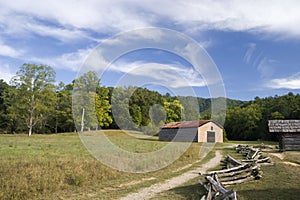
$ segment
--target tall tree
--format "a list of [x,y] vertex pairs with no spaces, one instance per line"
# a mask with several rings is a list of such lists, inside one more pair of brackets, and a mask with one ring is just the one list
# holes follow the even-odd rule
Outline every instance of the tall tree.
[[41,118],[41,116],[47,112],[47,108],[49,108],[47,104],[51,100],[51,96],[49,96],[49,92],[53,91],[54,87],[55,77],[55,71],[49,66],[43,65],[27,64],[23,64],[20,68],[16,75],[12,79],[10,83],[17,89],[10,94],[10,98],[6,98],[10,103],[9,112],[17,114],[26,124],[28,129],[28,133],[29,137],[32,134],[33,128],[38,122]]
[[199,119],[200,112],[199,114],[199,106],[197,98],[192,96],[182,97],[184,96],[179,96],[178,98],[180,102],[184,109],[183,110],[185,119],[182,120],[192,121],[197,120]]
[[9,87],[8,85],[4,80],[0,79],[0,129],[4,129],[8,127],[9,122],[7,114],[7,106],[6,106],[4,101],[5,95],[5,93],[8,91]]
[[54,117],[52,122],[54,129],[54,133],[61,132],[70,132],[74,131],[75,127],[73,118],[72,107],[72,93],[73,87],[71,84],[67,85],[65,85],[61,82],[58,87],[56,93],[56,98],[57,100],[55,108],[55,117]]
[[85,73],[74,81],[73,98],[73,111],[77,128],[81,132],[86,129],[89,130],[93,128],[97,129],[98,125],[98,117],[104,117],[97,112],[96,107],[100,110],[101,104],[100,98],[96,91],[100,86],[100,79],[95,71],[90,71]]
[[238,140],[236,139],[247,140],[254,140],[259,139],[260,136],[257,130],[259,126],[259,122],[262,118],[261,110],[260,107],[256,104],[250,104],[249,106],[245,107],[239,107],[239,106],[234,108],[228,109],[226,117],[225,127],[228,138],[229,139]]
[[117,87],[112,90],[111,95],[111,104],[112,114],[113,120],[112,127],[116,128],[127,129],[135,129],[136,125],[133,121],[130,116],[129,110],[129,101],[130,95],[128,91],[121,87]]
[[171,102],[164,102],[164,106],[166,114],[167,120],[166,118],[166,123],[178,121],[182,121],[185,117],[184,116],[183,107],[178,100],[175,100]]
[[97,95],[95,101],[96,114],[98,121],[98,122],[101,127],[109,127],[109,126],[112,122],[112,118],[110,114],[111,112],[111,106],[109,102],[109,98],[108,93],[109,95],[109,89],[105,87],[98,87],[96,90]]
[[[134,87],[130,87],[127,89],[130,94],[132,94],[129,99],[130,113],[133,119],[137,118],[136,117],[135,114],[140,115],[140,113],[141,113],[142,117],[141,122],[136,125],[146,126],[151,122],[150,115],[149,115],[151,107],[156,104],[163,105],[163,100],[162,95],[157,92],[148,90],[149,89],[143,88]],[[137,106],[139,107],[141,112],[137,111]]]

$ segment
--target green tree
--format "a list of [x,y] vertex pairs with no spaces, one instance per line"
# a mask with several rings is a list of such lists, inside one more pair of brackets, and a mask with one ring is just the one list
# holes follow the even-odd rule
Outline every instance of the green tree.
[[156,104],[152,106],[149,112],[150,117],[152,125],[157,127],[158,129],[159,127],[159,126],[163,125],[166,120],[166,113],[164,107],[159,104]]
[[[148,90],[149,89],[143,88],[133,87],[129,87],[127,90],[129,94],[132,94],[129,99],[129,106],[131,107],[135,105],[140,107],[142,116],[142,120],[140,124],[142,126],[147,126],[151,121],[149,113],[150,113],[150,108],[154,105],[156,104],[163,105],[163,100],[162,95],[157,92]],[[129,113],[132,115],[133,115],[133,113]],[[133,112],[133,109],[129,109],[132,110]],[[135,118],[134,116],[131,117]]]
[[39,111],[40,115],[38,121],[37,120],[36,130],[40,133],[49,133],[53,132],[54,127],[52,122],[55,117],[56,113],[56,109],[57,97],[55,90],[54,92],[54,87],[50,89],[49,88],[45,88],[42,93],[44,94],[40,96],[40,101],[42,102],[44,102],[39,105]]
[[178,97],[179,100],[181,105],[182,105],[184,109],[183,110],[185,119],[183,120],[191,121],[198,120],[199,118],[200,113],[199,112],[199,106],[198,101],[196,97],[189,96],[187,97],[183,97],[182,96]]
[[129,107],[129,110],[132,121],[137,125],[137,127],[141,125],[142,121],[142,113],[141,109],[138,105],[134,104],[133,105]]
[[49,66],[43,65],[27,64],[23,64],[15,76],[11,79],[11,84],[16,90],[11,90],[6,99],[9,103],[9,111],[13,116],[14,120],[17,117],[23,121],[27,125],[28,131],[28,135],[31,135],[34,127],[39,121],[44,114],[48,111],[47,104],[51,100],[51,96],[49,96],[49,92],[54,89],[55,75],[55,71]]
[[280,112],[276,111],[274,112],[272,112],[271,115],[271,119],[284,119],[284,117]]
[[98,87],[96,91],[97,95],[96,94],[95,104],[96,114],[98,121],[99,125],[102,127],[109,127],[109,126],[112,122],[112,118],[110,114],[111,112],[111,106],[109,102],[109,98],[108,93],[109,95],[109,91],[107,88],[103,87]]
[[0,79],[0,129],[7,129],[8,125],[9,127],[9,122],[7,110],[7,107],[5,103],[5,93],[7,93],[9,86],[4,80]]
[[259,126],[259,121],[261,120],[262,116],[261,111],[259,105],[255,104],[251,104],[251,105],[244,107],[237,107],[229,109],[228,109],[226,117],[225,128],[228,138],[228,139],[232,139],[237,140],[237,139],[246,140],[255,140],[259,138],[260,137],[257,131],[257,130]]
[[112,126],[115,128],[128,129],[135,129],[136,125],[133,121],[130,115],[129,108],[129,102],[130,94],[128,91],[121,87],[115,87],[117,88],[113,88],[111,95],[111,105],[113,120]]
[[96,90],[100,85],[100,78],[98,78],[97,73],[93,71],[89,71],[78,78],[74,80],[73,99],[73,111],[75,119],[77,129],[81,131],[81,132],[85,130],[85,129],[89,130],[92,128],[97,128],[98,126],[98,121],[95,108],[97,95]]
[[62,83],[60,83],[56,93],[57,98],[56,107],[55,117],[53,119],[54,133],[61,132],[69,132],[74,131],[75,127],[73,118],[72,109],[72,94],[73,86],[69,84],[70,85],[65,85]]
[[166,114],[167,120],[166,118],[166,123],[178,121],[182,121],[180,120],[184,119],[183,107],[178,100],[175,100],[171,102],[164,102],[164,106]]
[[143,126],[142,129],[143,132],[148,135],[154,135],[158,133],[160,129],[160,126],[162,126],[166,120],[166,114],[163,106],[159,105],[160,104],[156,104],[152,106],[149,111],[149,115],[151,120],[149,124],[147,126]]

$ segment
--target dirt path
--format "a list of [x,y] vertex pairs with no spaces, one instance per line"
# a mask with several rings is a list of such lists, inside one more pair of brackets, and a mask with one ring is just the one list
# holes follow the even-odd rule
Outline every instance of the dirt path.
[[202,165],[202,167],[192,170],[191,170],[180,175],[169,179],[163,182],[155,184],[149,187],[142,189],[136,193],[132,193],[120,199],[121,200],[134,200],[149,199],[160,193],[171,189],[181,185],[185,183],[190,180],[199,176],[197,173],[200,172],[204,172],[209,169],[219,165],[220,161],[222,157],[221,153],[218,151],[216,151],[216,156],[213,158],[208,162]]
[[269,154],[277,157],[282,160],[284,159],[284,154],[280,153],[269,153]]
[[290,166],[300,167],[300,165],[296,163],[292,162],[285,161],[281,163],[289,165],[292,165]]

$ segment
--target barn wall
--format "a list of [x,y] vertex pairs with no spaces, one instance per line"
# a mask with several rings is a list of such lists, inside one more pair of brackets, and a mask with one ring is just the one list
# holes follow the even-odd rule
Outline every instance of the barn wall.
[[[223,129],[219,127],[219,126],[212,122],[208,122],[210,123],[207,123],[198,128],[198,142],[207,142],[207,131],[211,131],[215,132],[215,138],[216,142],[223,142]],[[211,128],[212,126],[212,130]]]
[[196,142],[198,137],[197,134],[197,128],[180,128],[182,129],[174,128],[163,128],[165,129],[161,129],[159,133],[159,140],[164,141],[172,141],[185,142],[189,142],[193,141]]
[[295,150],[300,151],[300,133],[295,133],[291,134],[282,134],[281,141],[280,139],[281,144],[280,146],[281,150]]

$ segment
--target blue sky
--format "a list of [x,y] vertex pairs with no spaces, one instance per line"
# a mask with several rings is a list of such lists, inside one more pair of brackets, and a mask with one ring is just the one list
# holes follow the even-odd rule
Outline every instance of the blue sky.
[[[129,31],[149,27],[165,28],[177,31],[196,41],[203,47],[217,67],[223,81],[227,97],[244,100],[250,100],[257,96],[264,97],[285,94],[289,92],[300,93],[300,2],[296,1],[257,1],[253,2],[241,1],[181,1],[177,0],[169,1],[145,1],[131,0],[127,1],[91,0],[82,1],[72,0],[59,1],[55,0],[48,0],[40,1],[26,0],[8,1],[0,0],[0,78],[8,82],[23,63],[33,63],[51,65],[57,73],[57,82],[62,81],[69,84],[75,78],[83,65],[97,46],[113,36]],[[193,65],[181,57],[172,53],[156,49],[145,49],[127,53],[114,61],[113,66],[101,75],[102,84],[108,86],[114,86],[124,77],[130,80],[140,80],[159,81],[155,84],[143,84],[151,88],[164,92],[168,91],[175,94],[185,94],[186,89],[185,85],[191,85],[198,96],[211,97],[207,88],[210,83],[192,70]],[[160,36],[150,33],[148,39],[156,40]]]

